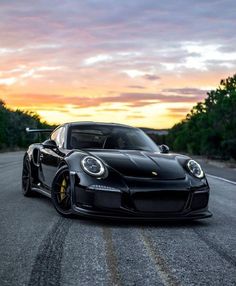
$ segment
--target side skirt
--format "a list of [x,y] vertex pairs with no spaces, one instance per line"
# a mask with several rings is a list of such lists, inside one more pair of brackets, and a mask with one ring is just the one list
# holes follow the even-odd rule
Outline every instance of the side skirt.
[[49,198],[51,198],[51,194],[48,192],[39,188],[33,187],[32,190],[35,191],[36,191],[36,192],[48,197]]

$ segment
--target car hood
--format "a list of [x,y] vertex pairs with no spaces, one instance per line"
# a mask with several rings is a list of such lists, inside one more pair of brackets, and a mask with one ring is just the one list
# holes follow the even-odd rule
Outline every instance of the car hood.
[[185,178],[185,171],[179,162],[174,154],[164,154],[142,151],[138,151],[108,150],[98,151],[90,151],[89,153],[99,158],[109,166],[124,176],[144,178],[167,179],[181,179]]

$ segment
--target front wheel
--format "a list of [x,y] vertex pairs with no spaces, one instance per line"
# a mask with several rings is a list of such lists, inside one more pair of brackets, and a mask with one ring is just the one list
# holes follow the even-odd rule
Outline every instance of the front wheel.
[[67,166],[62,166],[58,171],[53,182],[52,187],[51,197],[52,201],[53,204],[58,213],[62,215],[62,216],[69,217],[72,215],[71,204],[71,185],[70,181],[69,170]]

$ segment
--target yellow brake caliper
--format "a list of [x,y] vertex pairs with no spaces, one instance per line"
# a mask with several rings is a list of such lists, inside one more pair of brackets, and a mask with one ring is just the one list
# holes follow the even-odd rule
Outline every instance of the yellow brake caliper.
[[67,179],[63,179],[60,190],[60,197],[61,201],[65,198],[66,194],[65,193],[67,185],[66,180]]

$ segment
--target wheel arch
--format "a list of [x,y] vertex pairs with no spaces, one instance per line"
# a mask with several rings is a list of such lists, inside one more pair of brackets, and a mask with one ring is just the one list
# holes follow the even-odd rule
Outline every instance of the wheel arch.
[[64,161],[61,161],[58,167],[58,171],[61,167],[65,166],[68,166],[68,162],[67,164],[66,160],[62,160]]
[[30,165],[31,172],[31,176],[34,182],[37,182],[38,180],[38,176],[39,160],[40,150],[40,146],[33,144],[32,145],[31,144],[26,152],[25,152],[23,160],[25,160],[27,156],[28,157]]

